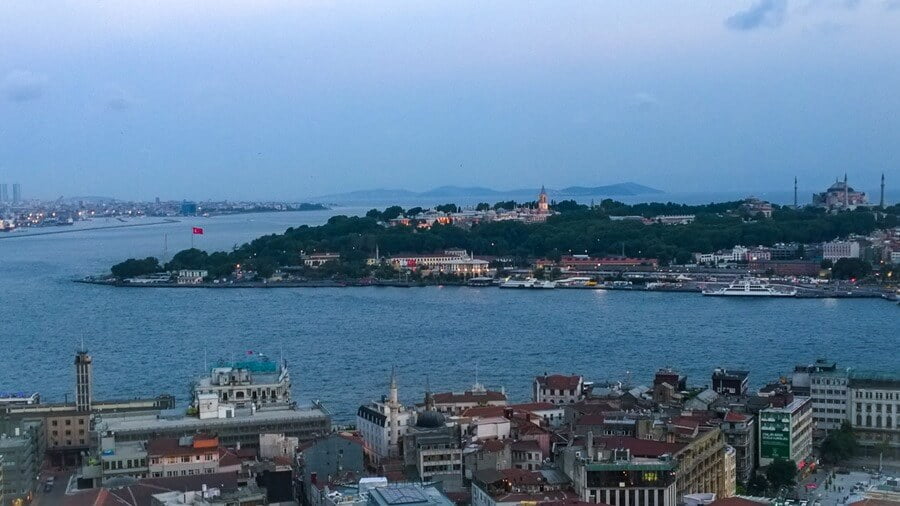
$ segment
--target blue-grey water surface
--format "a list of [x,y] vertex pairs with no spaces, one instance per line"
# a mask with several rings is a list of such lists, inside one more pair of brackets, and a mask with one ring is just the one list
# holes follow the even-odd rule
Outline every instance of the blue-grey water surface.
[[39,391],[46,400],[60,400],[73,389],[72,353],[83,339],[94,357],[95,391],[98,398],[146,396],[169,391],[185,404],[190,380],[202,372],[205,359],[240,357],[250,350],[276,356],[282,351],[291,365],[295,396],[302,402],[323,399],[339,421],[351,420],[358,404],[384,393],[391,363],[399,367],[403,400],[420,400],[427,375],[433,388],[459,390],[473,383],[477,361],[480,381],[491,387],[504,386],[514,399],[527,399],[532,376],[545,372],[582,373],[592,380],[624,379],[629,371],[634,382],[648,384],[656,367],[670,364],[686,372],[691,382],[704,385],[715,365],[749,368],[754,385],[790,371],[794,364],[827,357],[847,366],[899,370],[900,307],[882,300],[742,300],[702,297],[698,295],[567,290],[528,292],[465,287],[302,289],[122,289],[72,283],[73,278],[99,273],[123,258],[162,254],[166,233],[170,254],[190,245],[190,225],[204,226],[206,234],[196,238],[198,248],[221,249],[294,225],[321,223],[336,211],[202,217],[173,224],[0,240],[0,391]]

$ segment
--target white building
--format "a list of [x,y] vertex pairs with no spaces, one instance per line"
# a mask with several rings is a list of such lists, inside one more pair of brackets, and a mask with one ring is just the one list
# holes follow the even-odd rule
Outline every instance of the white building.
[[569,376],[561,375],[546,375],[536,377],[533,384],[533,402],[544,402],[554,404],[571,404],[584,399],[585,395],[585,387],[583,377],[579,375],[573,375]]
[[387,398],[383,397],[380,401],[374,401],[367,405],[360,406],[357,413],[357,428],[364,443],[364,450],[375,464],[383,459],[402,457],[401,448],[401,442],[415,424],[416,420],[416,411],[412,408],[406,408],[398,401],[398,390],[396,372],[392,370],[389,395]]
[[264,357],[257,360],[250,360],[225,363],[213,368],[209,376],[201,378],[195,386],[195,394],[216,394],[220,403],[233,403],[240,407],[246,403],[251,402],[258,405],[277,404],[285,404],[291,402],[291,383],[286,362],[278,363],[270,361]]
[[849,420],[848,411],[849,394],[848,385],[848,371],[839,369],[830,370],[814,371],[810,373],[810,396],[812,401],[814,426],[819,436],[825,437],[827,433],[840,428],[843,421]]
[[844,258],[860,258],[860,244],[855,241],[833,241],[823,243],[823,259],[835,261]]
[[198,284],[202,283],[204,278],[208,276],[208,270],[188,269],[177,270],[176,277],[176,282],[179,284]]

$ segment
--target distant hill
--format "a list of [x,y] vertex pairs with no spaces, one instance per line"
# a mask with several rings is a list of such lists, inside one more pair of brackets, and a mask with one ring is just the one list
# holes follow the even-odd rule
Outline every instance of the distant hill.
[[[462,187],[449,185],[435,188],[422,192],[415,192],[403,189],[380,189],[364,190],[319,196],[311,199],[316,201],[339,202],[360,202],[405,201],[417,199],[444,199],[451,200],[457,198],[512,199],[524,199],[533,200],[539,192],[540,188],[529,188],[509,190],[499,190],[483,187]],[[546,188],[548,195],[553,199],[563,199],[573,197],[602,196],[628,196],[664,193],[660,190],[631,182],[592,187],[574,186],[558,189]]]

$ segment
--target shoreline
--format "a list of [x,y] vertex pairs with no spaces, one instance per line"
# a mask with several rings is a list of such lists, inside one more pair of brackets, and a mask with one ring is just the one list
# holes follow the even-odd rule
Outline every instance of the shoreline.
[[[375,283],[321,281],[317,282],[284,282],[268,283],[262,282],[185,284],[171,283],[157,283],[137,284],[118,281],[86,279],[72,280],[76,283],[106,286],[117,288],[148,288],[181,289],[283,289],[298,288],[302,289],[327,288],[364,288],[368,287],[385,288],[416,288],[449,286],[467,288],[491,288],[500,289],[497,285],[479,286],[471,286],[465,283],[411,283],[384,281]],[[841,292],[815,291],[806,289],[791,297],[779,297],[787,299],[883,299],[894,303],[881,292]],[[648,289],[643,287],[581,286],[558,286],[553,290],[587,290],[620,291],[650,293],[688,293],[701,294],[702,290],[698,287],[682,287],[662,289]],[[503,291],[545,292],[549,290],[543,289],[507,289]]]
[[107,225],[98,227],[76,228],[69,228],[62,230],[54,230],[30,233],[20,233],[10,232],[4,235],[0,235],[0,239],[8,239],[34,237],[72,233],[86,232],[90,231],[107,230],[138,227],[169,224],[174,223],[179,223],[179,220],[167,218],[162,221],[149,223],[129,223],[117,225]]

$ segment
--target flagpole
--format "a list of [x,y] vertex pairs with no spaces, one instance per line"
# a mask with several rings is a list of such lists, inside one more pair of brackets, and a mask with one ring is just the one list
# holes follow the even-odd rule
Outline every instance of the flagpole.
[[194,249],[194,233],[193,228],[192,226],[191,235],[191,249]]

